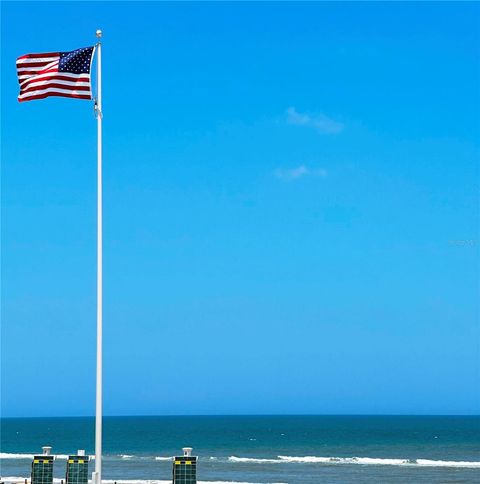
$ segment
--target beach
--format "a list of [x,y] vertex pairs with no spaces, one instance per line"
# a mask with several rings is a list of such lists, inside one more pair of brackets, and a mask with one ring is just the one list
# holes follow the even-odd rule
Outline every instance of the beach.
[[[480,417],[326,416],[241,416],[193,417],[105,417],[104,483],[112,484],[160,484],[171,482],[172,455],[181,455],[182,446],[193,446],[193,455],[198,455],[198,483],[262,483],[371,482],[477,482],[480,474]],[[59,484],[64,477],[66,458],[78,449],[85,449],[88,454],[93,454],[93,418],[37,418],[33,419],[2,419],[1,473],[3,482],[21,482],[28,477],[33,453],[41,453],[41,445],[52,445],[55,456],[54,476]]]

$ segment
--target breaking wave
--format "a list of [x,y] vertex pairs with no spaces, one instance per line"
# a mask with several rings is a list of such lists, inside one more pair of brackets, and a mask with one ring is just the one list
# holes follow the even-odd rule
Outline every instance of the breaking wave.
[[328,457],[306,456],[302,457],[286,456],[279,456],[276,458],[253,458],[230,456],[228,461],[240,463],[257,463],[261,464],[270,463],[274,464],[297,463],[306,463],[334,465],[343,464],[378,465],[405,466],[432,467],[478,468],[480,468],[480,461],[451,461],[420,459],[398,459],[380,458],[358,457]]
[[[165,461],[171,461],[173,457],[169,456],[151,456],[139,455],[121,454],[117,456],[124,460],[146,460]],[[113,457],[108,455],[107,455],[103,456],[107,459],[111,459]]]
[[[349,465],[347,464],[386,466],[435,467],[464,468],[476,468],[480,469],[480,461],[461,461],[418,459],[381,458],[361,457],[333,457],[311,456],[284,456],[280,455],[275,458],[257,458],[232,456],[228,457],[204,457],[212,461],[239,463],[276,464],[313,464],[336,465]],[[138,460],[171,461],[172,456],[138,456],[126,454],[122,454],[117,456],[105,455],[106,459]],[[18,459],[31,460],[34,456],[42,454],[18,453],[10,453],[0,452],[0,459]],[[118,483],[122,482],[129,483],[137,482],[148,483],[160,483],[164,481],[117,481]],[[55,454],[55,459],[67,459],[69,455],[61,454]],[[95,456],[89,455],[90,459],[94,460]]]
[[32,454],[25,454],[11,453],[7,453],[1,452],[0,455],[0,459],[33,459],[34,455]]
[[[114,484],[115,482],[118,484],[171,484],[172,480],[143,480],[139,479],[127,480],[108,480],[102,479],[102,482],[106,484]],[[251,482],[229,481],[198,481],[198,484],[261,484],[259,483]],[[19,483],[23,484],[25,477],[5,477],[1,480],[8,484]],[[61,484],[62,479],[53,478],[54,484]],[[285,483],[269,483],[272,484],[287,484]],[[88,481],[91,484],[91,480]]]
[[[12,453],[8,453],[0,452],[0,459],[33,459],[35,455],[36,456],[43,455],[40,453],[34,454]],[[51,454],[57,459],[68,459],[69,455],[59,454]],[[90,456],[91,460],[95,456]]]

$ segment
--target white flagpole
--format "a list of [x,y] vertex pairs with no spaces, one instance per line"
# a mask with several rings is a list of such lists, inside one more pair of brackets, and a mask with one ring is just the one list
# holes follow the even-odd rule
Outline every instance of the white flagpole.
[[97,96],[96,103],[97,125],[97,344],[96,367],[96,409],[95,432],[95,471],[92,477],[92,484],[101,484],[102,480],[102,335],[102,306],[103,301],[102,286],[103,278],[102,267],[103,263],[102,258],[102,163],[102,94],[101,61],[101,43],[102,31],[97,29],[96,34],[98,40],[96,48],[97,56]]

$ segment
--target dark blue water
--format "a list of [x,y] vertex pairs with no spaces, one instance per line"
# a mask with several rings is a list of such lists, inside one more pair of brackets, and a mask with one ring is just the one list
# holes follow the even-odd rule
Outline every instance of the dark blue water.
[[[182,446],[191,446],[199,457],[199,481],[266,483],[375,482],[480,482],[480,417],[323,416],[219,416],[215,417],[107,417],[104,421],[104,478],[109,480],[148,481],[169,481],[171,474],[171,456],[180,454]],[[31,454],[39,452],[42,445],[51,445],[58,456],[55,466],[55,476],[64,478],[65,455],[84,448],[89,455],[94,453],[94,418],[40,418],[36,419],[1,419],[1,473],[3,477],[29,477]]]

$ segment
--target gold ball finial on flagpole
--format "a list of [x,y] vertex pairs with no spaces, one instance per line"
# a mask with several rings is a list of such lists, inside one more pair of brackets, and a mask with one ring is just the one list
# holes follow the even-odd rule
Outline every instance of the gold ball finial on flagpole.
[[102,32],[99,28],[96,32],[96,36],[97,38],[101,38],[102,36]]

